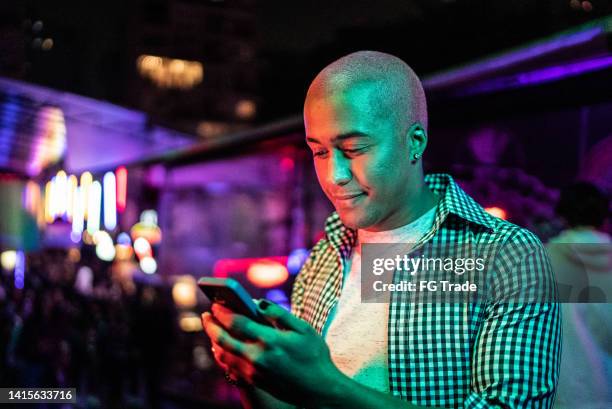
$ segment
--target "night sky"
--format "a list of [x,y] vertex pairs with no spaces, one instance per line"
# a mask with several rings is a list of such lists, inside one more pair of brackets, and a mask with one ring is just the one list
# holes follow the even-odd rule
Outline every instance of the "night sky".
[[[505,50],[612,13],[612,3],[605,0],[592,0],[592,10],[586,12],[579,1],[551,0],[487,1],[441,0],[317,1],[243,0],[258,17],[259,45],[257,56],[260,78],[258,84],[261,103],[256,122],[267,122],[300,112],[304,94],[309,82],[321,68],[343,54],[362,49],[372,49],[393,53],[406,60],[421,76],[474,60],[491,53]],[[18,7],[4,4],[0,9],[5,23],[13,21],[23,26],[27,61],[21,79],[133,107],[135,97],[127,92],[135,76],[134,62],[130,56],[132,22],[139,14],[153,12],[164,0],[86,2],[71,0],[52,2],[31,0]],[[34,36],[53,37],[56,44],[51,52],[40,52],[28,47]],[[233,0],[191,0],[195,3],[215,3],[220,7],[231,4]],[[45,21],[42,33],[33,33],[30,27],[35,20]]]

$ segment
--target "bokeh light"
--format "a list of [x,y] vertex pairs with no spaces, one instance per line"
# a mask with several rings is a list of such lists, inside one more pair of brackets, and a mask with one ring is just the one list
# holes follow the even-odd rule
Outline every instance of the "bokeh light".
[[248,268],[247,277],[249,281],[258,287],[263,288],[268,288],[275,287],[284,283],[288,278],[289,274],[285,265],[279,263],[275,261],[267,260],[262,260],[254,263]]
[[157,270],[157,263],[154,258],[148,256],[141,259],[139,264],[142,271],[147,274],[154,274]]

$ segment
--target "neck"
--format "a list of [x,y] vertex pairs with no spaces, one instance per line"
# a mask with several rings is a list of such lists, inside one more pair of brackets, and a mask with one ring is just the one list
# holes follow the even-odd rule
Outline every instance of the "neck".
[[363,230],[374,232],[392,230],[408,224],[418,219],[437,204],[440,198],[430,190],[421,177],[418,188],[408,193],[402,202],[404,206],[400,208],[386,219],[377,225]]

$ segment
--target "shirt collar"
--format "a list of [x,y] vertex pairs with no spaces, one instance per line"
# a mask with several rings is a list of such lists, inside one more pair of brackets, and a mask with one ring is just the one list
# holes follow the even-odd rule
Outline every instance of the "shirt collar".
[[[468,222],[493,230],[495,225],[494,218],[490,215],[463,190],[459,186],[449,174],[430,174],[425,176],[424,181],[432,191],[441,197],[435,219],[434,224],[434,229],[437,229],[447,218],[450,213]],[[325,227],[325,232],[330,244],[336,248],[344,256],[350,253],[351,249],[354,245],[357,235],[356,231],[344,225],[341,221],[337,212],[333,212],[326,220]]]
[[439,204],[439,209],[438,213],[440,222],[444,221],[450,213],[467,221],[487,228],[493,230],[495,226],[494,218],[490,215],[454,181],[450,175],[446,174],[429,174],[424,177],[425,182],[431,190],[442,198]]

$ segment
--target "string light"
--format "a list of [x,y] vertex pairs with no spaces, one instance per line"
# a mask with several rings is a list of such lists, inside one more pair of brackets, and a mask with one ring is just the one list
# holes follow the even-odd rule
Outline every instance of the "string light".
[[127,203],[127,169],[124,167],[119,167],[116,171],[117,195],[117,209],[120,213],[124,211],[126,207]]
[[74,199],[78,185],[78,180],[75,175],[69,175],[67,183],[67,194],[66,213],[68,220],[72,220],[73,215],[74,211]]
[[87,208],[87,231],[91,234],[93,234],[100,229],[100,214],[102,187],[98,181],[93,181],[89,189]]
[[84,229],[84,225],[85,201],[84,199],[85,193],[82,187],[77,187],[74,194],[73,199],[73,210],[72,225],[73,241],[78,242]]
[[104,225],[106,229],[111,231],[114,230],[117,224],[116,197],[116,180],[115,176],[113,172],[107,172],[104,176],[103,180],[104,192]]
[[93,182],[93,178],[91,172],[84,172],[80,178],[80,185],[84,193],[84,217],[86,221],[88,217],[88,212],[89,188]]

